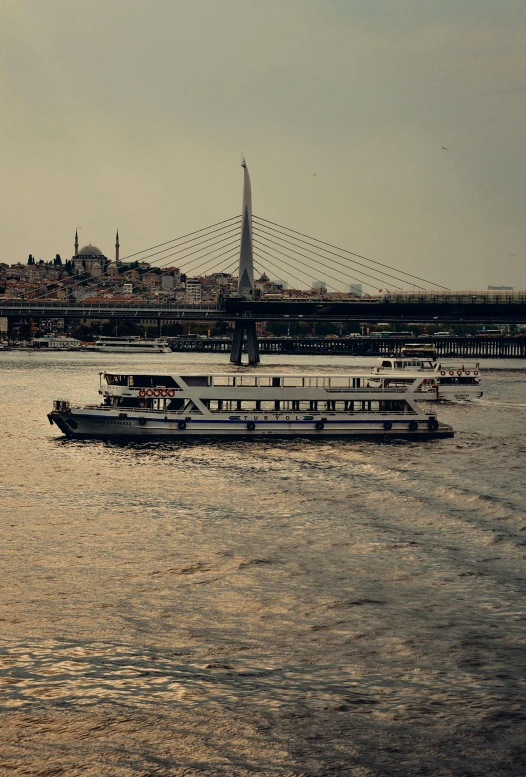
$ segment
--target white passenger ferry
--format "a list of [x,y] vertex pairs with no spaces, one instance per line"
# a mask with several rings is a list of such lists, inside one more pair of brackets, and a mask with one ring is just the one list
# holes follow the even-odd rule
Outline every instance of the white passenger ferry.
[[167,375],[101,373],[99,393],[103,404],[77,407],[58,399],[47,418],[69,437],[186,438],[210,436],[229,437],[393,437],[416,438],[453,437],[453,428],[437,421],[435,413],[427,414],[418,403],[421,376],[408,385],[371,387],[367,385],[368,376],[346,375],[205,374]]
[[171,349],[167,340],[161,338],[149,339],[137,337],[100,337],[90,349],[102,352],[113,353],[172,353]]
[[430,359],[404,358],[380,358],[367,384],[372,388],[382,386],[386,388],[395,386],[412,385],[416,379],[420,379],[421,383],[419,393],[422,399],[439,401],[441,400],[460,401],[480,398],[483,394],[481,383],[479,363],[472,364],[458,363],[444,363],[436,362]]

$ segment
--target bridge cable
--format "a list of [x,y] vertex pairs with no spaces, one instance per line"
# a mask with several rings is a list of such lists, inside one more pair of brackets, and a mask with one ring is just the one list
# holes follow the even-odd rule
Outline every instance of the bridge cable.
[[215,260],[219,256],[224,256],[225,253],[229,253],[228,259],[221,259],[219,263],[210,268],[206,271],[209,272],[229,259],[235,255],[238,255],[238,247],[234,251],[228,250],[208,260],[203,264],[196,267],[192,269],[192,274],[196,274],[197,270]]
[[[208,253],[215,253],[215,255],[211,257],[201,264],[191,270],[192,274],[196,273],[198,269],[207,265],[215,261],[218,257],[222,257],[219,262],[212,267],[208,268],[208,272],[210,272],[217,267],[227,261],[232,257],[238,254],[238,246],[233,252],[230,248],[228,248],[220,254],[213,252]],[[198,259],[204,258],[203,257],[199,257],[191,260],[188,264],[190,264]],[[232,241],[229,245],[230,246],[238,241]],[[92,287],[95,292],[97,287]],[[229,255],[225,258],[224,254],[228,254]],[[144,275],[148,275],[147,271]]]
[[[240,221],[239,224],[235,224],[232,228],[228,227],[229,228],[224,227],[219,230],[214,230],[211,232],[222,232],[222,235],[227,235],[238,231],[241,223]],[[214,237],[206,237],[205,239],[197,243],[195,242],[198,238],[193,238],[179,245],[183,245],[194,242],[194,246],[202,244],[215,239]],[[168,248],[162,250],[142,257],[142,261],[163,253],[166,253],[176,246],[172,246]],[[164,260],[168,256],[174,256],[181,251],[186,249],[181,249],[161,258]],[[218,238],[221,236],[215,236]]]
[[[319,273],[309,274],[303,270],[301,266],[299,268],[295,265],[287,264],[282,257],[276,255],[268,251],[264,248],[258,245],[258,250],[262,251],[275,259],[279,262],[281,262],[286,266],[292,269],[294,269],[304,274],[310,284],[312,289],[312,281],[319,280]],[[328,283],[325,283],[325,286],[339,293],[343,293],[339,290]],[[328,277],[339,282],[339,280],[334,278],[326,273],[323,273]],[[285,255],[290,259],[289,255]],[[299,282],[305,283],[305,281],[301,281]],[[298,290],[304,290],[303,288]],[[314,269],[312,268],[306,268],[309,269]],[[294,279],[298,280],[297,278]]]
[[[227,237],[217,236],[215,241],[213,250],[208,252],[208,254],[202,254],[203,250],[211,246],[205,246],[190,252],[181,257],[179,257],[184,259],[195,254],[201,253],[201,256],[197,256],[182,265],[183,266],[199,260],[208,255],[215,252],[218,247],[224,247],[224,242],[230,235],[225,236]],[[90,284],[90,281],[95,280],[91,277],[87,278],[81,278],[73,283],[67,285],[67,289],[71,291],[78,287],[83,286],[94,290],[108,283],[108,275],[100,280]],[[144,276],[153,269],[163,269],[163,264],[159,265],[154,265],[143,273]],[[123,277],[118,275],[113,279],[116,283],[123,282]],[[231,241],[227,245],[239,244],[239,239],[237,238]],[[43,294],[33,297],[33,299],[41,298],[46,296],[47,292],[44,292]],[[46,284],[47,287],[56,285],[56,282],[50,284]],[[172,256],[181,252],[178,251],[171,255]],[[165,256],[162,260],[166,260],[169,258]],[[167,260],[164,264],[170,264]]]
[[[391,278],[399,282],[404,282],[404,278],[398,278],[388,273],[380,273],[384,277],[378,278],[377,276],[361,271],[361,274],[379,281],[383,284],[390,283],[390,282],[385,280],[386,277]],[[319,258],[327,262],[331,262],[340,266],[345,267],[347,266],[332,258],[323,256],[316,252],[311,249],[307,248],[306,250],[310,253],[312,253]],[[298,244],[277,236],[277,240],[279,240],[283,243],[288,243],[292,245],[296,245]],[[276,238],[276,234],[273,232],[260,232],[259,227],[254,232],[267,235],[269,234]],[[297,253],[305,258],[312,258],[310,257],[306,257],[302,252],[295,249],[289,249]],[[416,287],[424,291],[426,290],[424,287],[418,286]],[[353,263],[362,266],[366,266],[361,263],[355,262]],[[356,280],[353,276],[348,275],[347,277],[350,277]],[[359,269],[355,271],[360,273]],[[394,287],[400,289],[403,287]],[[416,283],[411,285],[416,286]],[[352,261],[351,259],[346,261]],[[362,281],[362,278],[358,279]],[[321,250],[326,250],[324,249],[318,249]],[[273,240],[269,242],[274,242]],[[266,238],[269,239],[271,238]],[[341,257],[344,258],[346,257]],[[355,268],[350,268],[353,269]],[[371,285],[373,284],[368,284]],[[394,284],[389,284],[392,285]]]
[[[227,274],[231,275],[230,270],[234,268],[238,263],[238,259],[237,252],[236,253],[236,259],[230,264],[228,266],[224,268],[223,272],[227,273]],[[211,289],[205,296],[202,300],[206,300],[208,296],[209,298],[214,292],[215,294],[215,290]]]
[[[256,254],[259,258],[268,263],[276,269],[279,270],[280,268],[276,265],[267,257],[261,257],[258,252]],[[288,275],[293,278],[301,284],[304,285],[306,281],[300,279],[291,272],[289,271]],[[278,257],[274,257],[284,265],[290,267],[292,266],[285,262],[285,261]],[[306,276],[308,280],[312,281],[314,278],[314,276]],[[333,290],[338,291],[337,288]],[[298,269],[293,267],[292,269]],[[329,288],[334,288],[333,286]]]
[[120,261],[125,261],[125,260],[162,246],[182,239],[201,232],[206,231],[222,224],[225,224],[236,219],[241,219],[241,214],[238,215],[230,218],[216,223],[209,226],[193,232],[183,235],[171,240],[155,245],[143,250],[126,256]]
[[[377,287],[370,283],[366,281],[361,277],[350,276],[349,274],[346,274],[348,278],[361,282],[376,289]],[[341,278],[336,278],[327,273],[326,269],[334,269],[330,267],[323,267],[322,270],[323,274],[333,279],[340,283],[344,283]],[[386,282],[382,279],[371,275],[366,273],[362,273],[362,275],[366,275],[378,281],[383,284]],[[299,261],[296,257],[292,257],[288,254],[279,250],[278,248],[273,249],[279,252],[277,253],[284,253],[289,259]],[[261,240],[265,239],[267,241],[263,244],[265,245],[269,242],[281,246],[281,244],[271,240],[267,238],[260,237]],[[309,257],[302,253],[298,251],[294,251],[294,253],[297,253],[310,261],[314,261],[312,257]],[[320,256],[318,257],[325,261],[335,261],[326,257]],[[402,290],[402,288],[393,284],[388,284],[399,290]],[[309,265],[304,265],[310,269],[312,269]],[[318,271],[318,267],[314,269]],[[295,249],[288,249],[289,251]]]
[[[369,257],[355,253],[326,242],[289,228],[259,216],[253,215],[253,219],[260,221],[263,221],[299,235],[306,237],[317,242],[331,247],[336,249],[341,252],[349,254],[386,268],[390,269],[402,274],[448,291],[450,290],[449,288],[415,275],[369,258]],[[323,249],[329,253],[334,253]]]
[[[302,266],[309,270],[314,270],[316,275],[305,274],[309,279],[314,279],[321,274],[319,271],[318,267],[313,267],[304,263],[300,263],[297,257],[292,257],[288,254],[275,248],[273,250],[287,257],[291,262],[298,262]],[[264,247],[258,243],[257,247],[269,254],[279,261],[281,261],[281,257],[278,257],[273,253],[267,250],[268,246],[264,245]],[[323,275],[324,275],[339,283],[342,283],[341,278],[336,278],[325,271],[328,269],[332,269],[332,267],[328,268],[323,268]],[[360,281],[374,289],[377,289],[372,284],[362,279],[355,279]],[[325,284],[339,293],[344,293],[335,287]],[[296,266],[298,265],[293,265],[296,269],[301,269]]]

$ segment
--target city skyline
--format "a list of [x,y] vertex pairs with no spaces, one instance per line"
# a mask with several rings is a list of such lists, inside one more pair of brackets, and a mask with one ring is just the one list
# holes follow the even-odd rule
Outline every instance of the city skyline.
[[240,158],[244,152],[252,174],[254,213],[455,289],[497,284],[526,287],[526,245],[523,210],[526,163],[523,152],[526,12],[519,0],[509,0],[496,9],[485,1],[415,3],[361,2],[245,2],[225,0],[220,9],[212,2],[157,2],[155,6],[96,0],[88,6],[74,6],[61,0],[8,0],[2,11],[2,80],[7,119],[0,130],[6,153],[2,227],[4,243],[0,262],[24,261],[30,253],[49,261],[57,253],[69,257],[71,225],[82,224],[79,241],[101,246],[107,254],[117,224],[125,237],[124,255],[240,213],[241,193]]

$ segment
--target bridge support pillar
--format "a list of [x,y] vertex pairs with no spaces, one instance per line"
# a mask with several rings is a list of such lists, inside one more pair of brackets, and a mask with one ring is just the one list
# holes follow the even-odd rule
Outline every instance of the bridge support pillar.
[[249,364],[254,365],[258,364],[260,360],[258,341],[257,337],[256,322],[251,320],[237,320],[235,324],[232,346],[230,357],[230,362],[239,365],[242,363],[242,355],[244,336],[246,332],[247,339],[247,348]]
[[249,321],[246,328],[248,360],[250,365],[255,365],[259,363],[260,359],[256,326],[256,321]]

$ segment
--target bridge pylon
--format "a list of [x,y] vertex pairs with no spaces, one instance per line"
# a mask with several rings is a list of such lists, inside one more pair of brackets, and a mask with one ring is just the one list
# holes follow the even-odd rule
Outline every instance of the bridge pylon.
[[241,232],[240,251],[238,282],[238,293],[242,296],[253,299],[254,295],[253,243],[252,226],[252,207],[251,184],[248,169],[244,157],[241,164],[244,170],[244,177]]
[[[244,157],[241,162],[244,172],[241,233],[238,281],[238,292],[240,296],[250,299],[254,298],[253,238],[252,231],[252,202],[250,177]],[[246,334],[249,365],[257,365],[260,360],[256,324],[255,320],[236,320],[230,362],[236,364],[242,364],[243,341]]]

